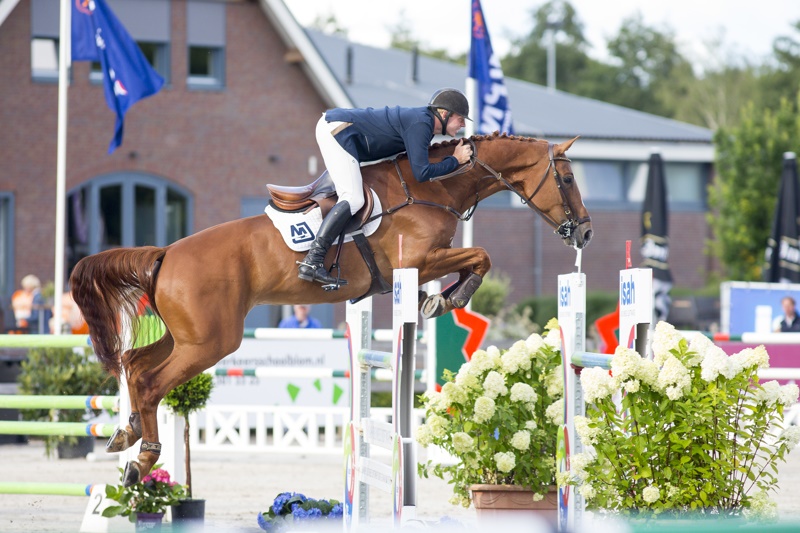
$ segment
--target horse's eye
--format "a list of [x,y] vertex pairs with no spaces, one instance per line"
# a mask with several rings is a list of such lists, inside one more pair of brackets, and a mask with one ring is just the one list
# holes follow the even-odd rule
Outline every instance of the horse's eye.
[[574,176],[571,174],[567,175],[566,174],[563,178],[564,183],[568,185],[573,183],[574,179]]

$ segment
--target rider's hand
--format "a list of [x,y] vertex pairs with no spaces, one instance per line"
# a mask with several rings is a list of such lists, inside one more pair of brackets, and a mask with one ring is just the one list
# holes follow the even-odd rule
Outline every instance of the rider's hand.
[[468,163],[472,154],[472,149],[470,144],[464,144],[464,139],[461,139],[456,147],[453,155],[458,160],[459,164],[463,164]]

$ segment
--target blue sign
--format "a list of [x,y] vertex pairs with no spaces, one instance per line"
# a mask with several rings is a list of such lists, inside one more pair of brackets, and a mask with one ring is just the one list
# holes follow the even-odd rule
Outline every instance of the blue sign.
[[621,276],[620,291],[620,305],[631,305],[635,304],[635,284],[631,275],[626,282]]
[[571,290],[569,285],[565,285],[560,287],[559,292],[559,307],[563,307],[565,308],[571,306]]
[[402,300],[402,282],[395,279],[393,289],[393,303],[398,306]]

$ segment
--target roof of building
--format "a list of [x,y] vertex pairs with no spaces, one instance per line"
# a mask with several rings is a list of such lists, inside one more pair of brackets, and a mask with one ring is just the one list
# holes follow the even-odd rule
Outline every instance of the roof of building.
[[[712,131],[705,128],[560,91],[549,91],[546,87],[505,77],[516,133],[545,138],[567,138],[579,135],[586,139],[712,143]],[[424,105],[436,89],[443,87],[465,87],[466,66],[419,55],[417,59],[416,82],[412,77],[414,53],[397,49],[383,49],[351,42],[341,36],[327,35],[316,30],[306,29],[306,33],[349,97],[355,107],[381,107],[387,105],[415,106]],[[348,74],[348,47],[352,50],[350,74]]]

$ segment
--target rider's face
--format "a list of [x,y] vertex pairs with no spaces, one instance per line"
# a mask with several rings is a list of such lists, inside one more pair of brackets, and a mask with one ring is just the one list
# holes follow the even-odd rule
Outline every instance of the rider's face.
[[461,115],[456,113],[452,113],[452,115],[447,123],[447,134],[454,138],[458,131],[462,129],[465,125],[465,118]]

